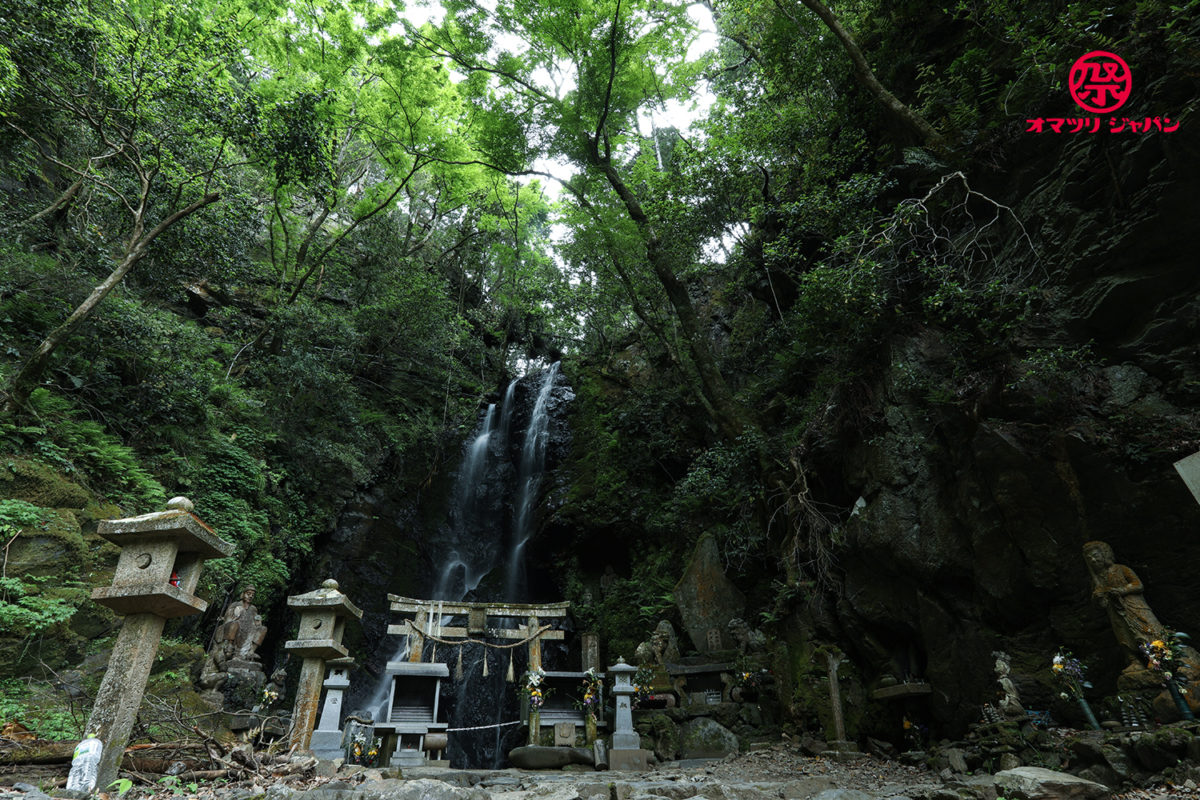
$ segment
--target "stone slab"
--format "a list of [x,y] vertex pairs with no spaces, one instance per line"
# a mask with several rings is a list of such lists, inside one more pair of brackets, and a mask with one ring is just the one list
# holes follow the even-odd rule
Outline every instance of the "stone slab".
[[207,608],[207,602],[177,587],[163,583],[100,587],[92,590],[91,597],[94,602],[112,609],[121,614],[151,613],[166,618],[174,618],[203,613]]
[[167,540],[176,544],[179,552],[196,552],[204,559],[226,557],[234,551],[234,544],[221,539],[207,526],[191,513],[181,510],[171,510],[115,520],[100,520],[97,531],[102,538],[123,547],[132,542],[155,540]]
[[347,648],[332,639],[304,639],[300,640],[288,640],[283,647],[290,653],[305,658],[318,658],[323,659],[347,657],[349,652]]
[[435,662],[388,661],[386,665],[385,672],[390,675],[421,676],[427,676],[449,678],[448,664]]
[[649,757],[651,751],[643,749],[609,749],[608,754],[609,769],[613,771],[647,771],[649,767]]
[[1107,786],[1069,774],[1036,767],[1020,767],[995,773],[996,788],[1006,795],[1011,795],[1031,800],[1064,800],[1068,798],[1077,798],[1081,800],[1101,800],[1112,796],[1112,791]]
[[1179,461],[1173,465],[1199,504],[1200,502],[1200,451]]
[[872,692],[872,699],[891,699],[911,697],[932,694],[932,689],[929,683],[921,682],[909,682],[881,688]]

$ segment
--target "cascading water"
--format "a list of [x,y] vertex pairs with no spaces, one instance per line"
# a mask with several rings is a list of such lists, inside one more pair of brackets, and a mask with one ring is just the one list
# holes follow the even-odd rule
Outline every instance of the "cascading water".
[[513,602],[523,599],[525,578],[524,559],[524,547],[532,534],[531,513],[536,500],[544,469],[548,435],[548,400],[560,367],[557,362],[547,371],[534,406],[524,439],[518,475],[518,490],[514,514],[512,537],[504,599]]
[[[465,444],[452,492],[449,519],[433,543],[433,571],[429,599],[454,602],[463,600],[521,602],[527,599],[525,546],[534,533],[536,505],[546,463],[554,386],[560,370],[557,362],[541,375],[515,380],[508,385],[501,403],[488,405],[472,437]],[[474,643],[438,648],[436,660],[446,662],[456,674],[461,659],[462,673],[442,689],[451,729],[486,727],[477,731],[456,731],[450,735],[449,759],[454,766],[500,767],[519,730],[517,726],[493,727],[517,717],[516,692],[506,679],[511,665],[516,678],[524,671],[524,650],[498,650]],[[389,686],[382,680],[370,707],[376,709],[385,704]],[[407,659],[410,644],[404,639],[391,660]],[[538,387],[527,421],[524,416],[535,379]],[[433,660],[432,645],[426,642],[424,660]],[[431,622],[434,629],[450,621],[436,617]],[[505,621],[513,626],[525,623],[524,619]],[[513,430],[514,422],[523,423],[524,430]],[[565,389],[564,400],[573,396]]]

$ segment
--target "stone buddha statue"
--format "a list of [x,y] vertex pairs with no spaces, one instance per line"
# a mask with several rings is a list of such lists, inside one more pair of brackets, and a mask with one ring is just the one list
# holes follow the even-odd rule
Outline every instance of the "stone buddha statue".
[[252,585],[244,587],[239,599],[228,606],[222,617],[222,624],[217,630],[215,638],[219,642],[227,642],[232,650],[232,659],[257,663],[259,657],[256,651],[265,638],[268,630],[262,622],[262,617],[252,603],[257,589]]
[[1145,669],[1145,658],[1140,648],[1140,644],[1164,638],[1165,630],[1144,598],[1142,582],[1134,571],[1125,565],[1116,564],[1111,547],[1102,540],[1084,543],[1083,554],[1092,578],[1094,587],[1092,596],[1107,612],[1116,638],[1129,657],[1131,662],[1125,671],[1139,671]]

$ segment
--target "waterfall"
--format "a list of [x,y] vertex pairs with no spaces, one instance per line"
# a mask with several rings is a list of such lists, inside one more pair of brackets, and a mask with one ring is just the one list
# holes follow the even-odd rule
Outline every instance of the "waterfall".
[[557,361],[546,372],[525,433],[518,474],[518,491],[514,509],[512,544],[508,559],[508,568],[504,599],[513,603],[524,599],[521,595],[525,589],[524,546],[532,535],[531,514],[538,494],[544,469],[548,437],[549,416],[548,412],[549,398],[560,366]]
[[[556,362],[540,376],[528,376],[509,382],[500,403],[488,405],[470,438],[464,443],[461,460],[450,494],[449,518],[429,544],[432,551],[430,599],[436,601],[481,600],[523,602],[530,590],[526,585],[525,546],[534,533],[535,514],[550,438],[551,397],[560,367]],[[470,643],[437,647],[437,659],[455,668],[460,651],[463,658],[463,678],[442,686],[451,728],[491,726],[517,718],[517,698],[512,685],[505,681],[511,652]],[[514,727],[489,727],[451,734],[449,757],[458,766],[500,768],[518,730]],[[370,707],[376,709],[385,704],[389,683],[382,679]],[[455,623],[434,610],[429,623],[434,628]],[[405,636],[391,661],[407,659],[410,646]],[[517,654],[516,675],[523,671],[521,652]],[[527,422],[522,412],[532,404]],[[424,658],[429,660],[431,646],[427,645]]]

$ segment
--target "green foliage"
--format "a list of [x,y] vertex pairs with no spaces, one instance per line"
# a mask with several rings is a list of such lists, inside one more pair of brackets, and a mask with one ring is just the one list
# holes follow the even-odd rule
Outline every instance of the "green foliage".
[[30,398],[30,405],[40,425],[27,429],[26,436],[35,437],[34,446],[42,460],[63,472],[106,487],[115,501],[143,510],[150,510],[166,500],[164,487],[140,464],[135,452],[109,433],[97,422],[80,418],[69,402],[44,388],[36,390]]
[[18,721],[38,734],[39,738],[51,740],[67,740],[81,738],[83,721],[77,710],[46,686],[25,679],[11,678],[0,680],[0,719]]

